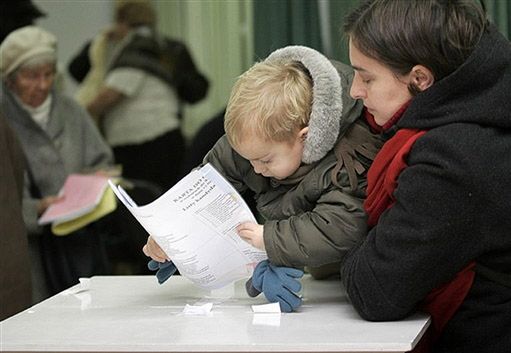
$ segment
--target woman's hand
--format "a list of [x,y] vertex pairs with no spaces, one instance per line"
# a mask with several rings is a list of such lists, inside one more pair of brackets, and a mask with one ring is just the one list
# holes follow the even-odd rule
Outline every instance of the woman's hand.
[[249,243],[256,248],[265,251],[263,232],[264,232],[264,226],[251,222],[246,222],[237,226],[236,230],[241,238]]
[[97,175],[106,177],[111,178],[120,177],[122,174],[122,166],[120,165],[114,165],[114,166],[103,168],[95,171],[94,174]]
[[163,263],[166,261],[170,261],[170,259],[161,248],[150,235],[147,240],[147,243],[144,245],[142,250],[145,255],[158,262]]
[[48,207],[53,204],[60,201],[65,197],[61,196],[48,196],[39,200],[39,201],[37,205],[37,212],[38,216],[45,212]]

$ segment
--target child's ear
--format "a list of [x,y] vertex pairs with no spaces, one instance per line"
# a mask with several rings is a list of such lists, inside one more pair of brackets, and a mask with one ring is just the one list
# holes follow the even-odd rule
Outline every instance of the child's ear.
[[306,141],[304,140],[308,137],[307,136],[309,128],[308,126],[307,126],[303,128],[299,131],[298,136],[299,137],[301,141]]

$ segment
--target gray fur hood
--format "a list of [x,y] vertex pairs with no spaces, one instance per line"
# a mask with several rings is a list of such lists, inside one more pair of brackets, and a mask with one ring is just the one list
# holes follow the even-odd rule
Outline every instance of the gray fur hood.
[[346,131],[349,126],[360,116],[362,109],[362,103],[351,98],[349,92],[353,77],[353,70],[348,65],[331,61],[314,49],[303,46],[289,46],[272,52],[265,61],[273,62],[293,60],[301,62],[310,72],[313,82],[313,101],[309,126],[309,131],[306,139],[302,158],[302,162],[308,164],[319,161],[333,148],[338,140]]

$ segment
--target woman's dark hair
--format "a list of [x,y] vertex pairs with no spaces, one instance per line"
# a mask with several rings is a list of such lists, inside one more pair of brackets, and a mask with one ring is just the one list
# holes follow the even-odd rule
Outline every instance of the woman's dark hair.
[[[475,48],[485,28],[487,22],[484,10],[473,0],[370,0],[363,3],[349,14],[345,19],[343,30],[355,47],[368,57],[378,60],[397,74],[402,75],[409,73],[413,66],[420,64],[431,70],[436,81],[440,80],[454,71],[465,61]],[[417,87],[409,87],[413,95],[417,93]]]

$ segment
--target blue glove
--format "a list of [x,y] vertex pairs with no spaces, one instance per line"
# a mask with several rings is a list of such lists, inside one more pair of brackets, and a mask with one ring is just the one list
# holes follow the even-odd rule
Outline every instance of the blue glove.
[[302,286],[299,280],[304,274],[302,270],[286,267],[278,267],[270,264],[268,260],[262,260],[256,267],[251,279],[248,280],[246,284],[247,292],[252,298],[263,292],[269,302],[278,302],[282,312],[291,312],[296,309],[302,304],[302,300],[296,293],[300,291]]
[[160,285],[161,284],[163,283],[174,274],[177,270],[176,266],[174,265],[172,261],[166,261],[162,263],[151,259],[148,263],[148,268],[153,271],[156,271],[156,276]]

